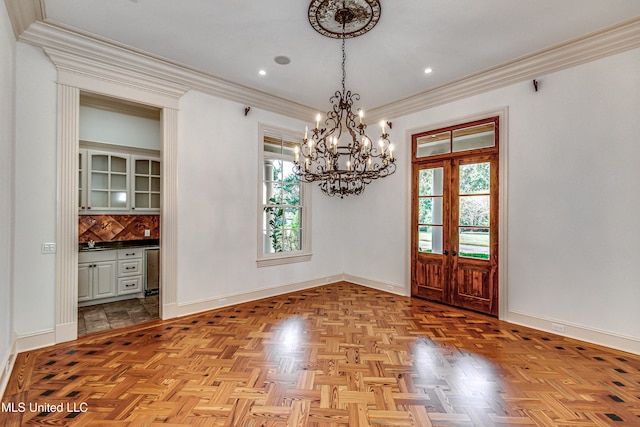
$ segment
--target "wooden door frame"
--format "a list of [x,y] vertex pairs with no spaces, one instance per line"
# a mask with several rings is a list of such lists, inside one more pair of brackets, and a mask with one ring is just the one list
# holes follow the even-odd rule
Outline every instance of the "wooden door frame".
[[[498,308],[498,318],[503,319],[507,317],[508,311],[508,191],[508,159],[509,133],[508,106],[497,108],[449,120],[436,122],[407,130],[406,137],[412,147],[412,157],[407,161],[409,173],[407,174],[408,186],[411,191],[413,184],[413,158],[415,154],[413,145],[413,135],[439,129],[485,119],[492,117],[497,117],[499,122],[499,135],[498,158],[499,169],[498,214],[498,247],[499,264],[498,269],[498,291],[499,295]],[[412,255],[413,248],[412,243],[413,223],[410,219],[406,228],[406,238],[409,255],[406,259],[406,267],[409,277],[406,287],[411,296],[411,273],[413,256]],[[413,201],[412,191],[406,199],[406,209],[411,216]]]

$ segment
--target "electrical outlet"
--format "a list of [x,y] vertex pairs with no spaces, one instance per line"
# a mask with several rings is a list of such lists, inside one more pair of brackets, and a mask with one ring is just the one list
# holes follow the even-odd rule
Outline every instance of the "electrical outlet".
[[387,289],[390,291],[393,291],[394,290],[394,286],[392,285],[387,285]]
[[149,237],[150,235],[150,231],[149,229],[145,229],[144,231],[144,235],[145,237]]
[[225,298],[221,298],[223,299],[219,299],[219,305],[224,305],[227,301],[227,299]]
[[551,326],[553,331],[560,332],[564,332],[564,325],[555,323],[551,323],[553,324]]
[[44,254],[52,254],[56,253],[56,243],[50,242],[46,243],[43,243],[41,249],[41,253]]

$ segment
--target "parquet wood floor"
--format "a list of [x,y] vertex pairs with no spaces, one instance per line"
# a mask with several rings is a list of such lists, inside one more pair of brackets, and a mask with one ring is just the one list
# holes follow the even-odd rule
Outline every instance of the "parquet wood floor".
[[468,427],[473,426],[640,426],[640,357],[529,329],[453,308],[342,282],[169,321],[157,321],[120,330],[87,336],[77,341],[19,354],[3,400],[0,425],[85,426],[227,426],[236,427],[325,426],[329,427],[370,426]]

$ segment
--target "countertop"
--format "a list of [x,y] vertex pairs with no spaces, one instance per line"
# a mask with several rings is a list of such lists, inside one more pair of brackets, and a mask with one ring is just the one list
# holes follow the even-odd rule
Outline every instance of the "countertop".
[[79,252],[84,252],[99,251],[123,249],[136,248],[154,248],[159,247],[159,239],[147,239],[145,240],[115,241],[113,242],[96,242],[95,247],[89,249],[88,242],[83,242],[78,244]]

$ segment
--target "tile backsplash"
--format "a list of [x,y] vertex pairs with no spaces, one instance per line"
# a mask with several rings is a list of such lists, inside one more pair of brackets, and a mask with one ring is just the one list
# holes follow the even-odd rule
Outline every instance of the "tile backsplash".
[[[96,242],[105,242],[139,240],[160,239],[160,215],[80,215],[78,227],[79,243],[83,243],[92,240]],[[150,230],[150,236],[144,236],[145,230]]]

